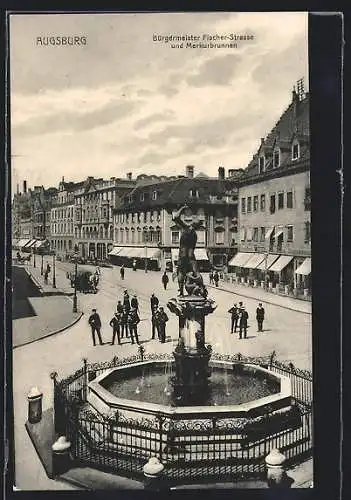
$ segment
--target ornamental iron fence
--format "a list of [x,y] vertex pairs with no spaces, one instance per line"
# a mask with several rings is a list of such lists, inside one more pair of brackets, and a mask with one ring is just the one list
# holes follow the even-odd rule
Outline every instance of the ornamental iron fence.
[[[140,355],[119,360],[116,356],[111,361],[102,363],[89,363],[84,359],[82,368],[66,379],[58,380],[57,373],[51,374],[54,385],[54,406],[55,430],[57,435],[66,435],[72,444],[72,455],[76,464],[88,466],[139,480],[143,479],[143,467],[151,456],[156,456],[165,465],[164,476],[170,484],[219,480],[228,480],[256,478],[265,478],[265,458],[272,448],[279,448],[286,456],[288,465],[293,465],[311,456],[313,444],[312,427],[313,422],[312,375],[310,371],[297,369],[294,365],[281,363],[275,359],[275,353],[265,357],[247,357],[240,355],[222,355],[213,353],[212,359],[217,360],[257,364],[274,372],[289,377],[292,384],[293,405],[283,411],[249,419],[213,416],[199,412],[198,418],[182,416],[180,420],[174,420],[160,410],[146,417],[136,409],[134,418],[128,418],[117,409],[102,416],[87,404],[88,382],[112,367],[127,365],[141,360]],[[144,361],[161,360],[169,361],[173,357],[168,354],[162,355],[139,353]]]

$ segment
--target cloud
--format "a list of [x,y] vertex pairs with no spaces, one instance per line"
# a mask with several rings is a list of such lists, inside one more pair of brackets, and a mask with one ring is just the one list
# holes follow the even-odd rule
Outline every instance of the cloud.
[[191,86],[200,87],[208,85],[226,85],[231,81],[237,70],[240,63],[241,57],[237,54],[226,54],[226,55],[205,61],[200,67],[197,73],[188,77],[186,80],[187,84]]
[[134,129],[137,130],[145,127],[146,126],[155,122],[163,121],[167,121],[173,118],[174,116],[174,112],[169,110],[167,110],[163,113],[155,113],[139,120],[135,122]]

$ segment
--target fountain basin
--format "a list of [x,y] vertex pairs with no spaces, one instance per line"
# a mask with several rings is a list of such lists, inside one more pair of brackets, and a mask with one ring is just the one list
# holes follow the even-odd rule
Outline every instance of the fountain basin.
[[[165,395],[167,380],[174,366],[172,362],[154,360],[140,362],[110,369],[91,381],[88,386],[88,402],[99,414],[105,414],[117,410],[128,418],[132,418],[162,415],[176,420],[185,419],[210,417],[224,418],[228,416],[232,418],[252,418],[274,412],[291,406],[291,383],[289,378],[277,374],[256,365],[219,361],[209,362],[212,372],[210,385],[212,394],[210,404],[191,406],[175,406],[174,402]],[[241,398],[236,397],[241,389]]]

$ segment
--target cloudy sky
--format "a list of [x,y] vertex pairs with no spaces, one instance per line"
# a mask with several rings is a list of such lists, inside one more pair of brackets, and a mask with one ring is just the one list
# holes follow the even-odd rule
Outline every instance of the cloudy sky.
[[[26,179],[29,185],[57,185],[62,176],[67,180],[83,180],[87,175],[124,177],[126,173],[182,174],[186,164],[193,164],[198,171],[217,176],[218,165],[227,168],[245,167],[258,147],[260,138],[267,134],[291,100],[291,90],[297,79],[304,76],[308,88],[308,72],[307,13],[198,13],[172,14],[151,14],[12,15],[10,22],[12,187]],[[238,42],[238,48],[205,49],[173,48],[169,44],[153,42],[153,35],[199,35],[216,33],[220,35],[239,34],[253,34],[255,40]],[[51,36],[86,36],[86,46],[41,46],[36,43],[37,37]]]

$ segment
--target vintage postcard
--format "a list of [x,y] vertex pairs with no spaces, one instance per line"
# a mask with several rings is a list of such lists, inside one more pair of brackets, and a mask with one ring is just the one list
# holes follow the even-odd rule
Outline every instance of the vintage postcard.
[[195,488],[313,488],[312,291],[310,149],[310,109],[307,12],[218,13],[153,13],[9,14],[9,30],[12,214],[12,318],[15,487],[20,490],[77,490],[146,489],[153,491]]

